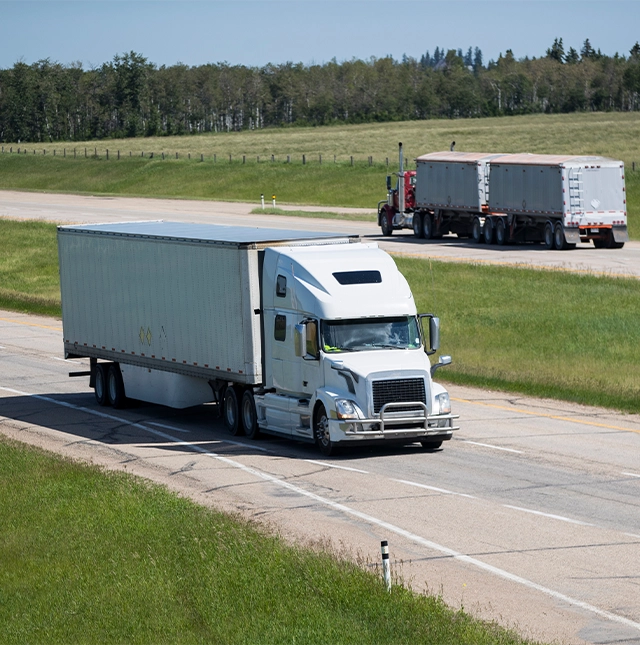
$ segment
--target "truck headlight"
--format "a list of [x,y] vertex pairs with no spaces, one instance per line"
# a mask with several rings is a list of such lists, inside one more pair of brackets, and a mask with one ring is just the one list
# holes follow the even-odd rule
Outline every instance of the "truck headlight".
[[338,419],[354,419],[358,418],[358,413],[355,404],[351,401],[344,399],[337,399],[336,402],[336,411]]
[[451,413],[451,405],[449,393],[446,392],[439,394],[435,397],[437,402],[439,406],[439,410],[436,414],[447,414]]

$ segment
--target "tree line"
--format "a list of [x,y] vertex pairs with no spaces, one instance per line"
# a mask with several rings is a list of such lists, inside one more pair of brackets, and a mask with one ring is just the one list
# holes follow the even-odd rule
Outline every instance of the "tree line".
[[141,54],[131,51],[88,71],[79,64],[65,65],[46,59],[29,65],[19,60],[12,68],[0,70],[0,142],[39,142],[68,141],[258,129],[267,127],[443,118],[459,118],[582,111],[634,111],[640,109],[640,46],[637,42],[627,55],[608,56],[594,49],[587,38],[579,52],[572,48],[565,52],[561,37],[540,57],[516,59],[511,50],[485,65],[481,49],[428,51],[418,59],[404,55],[400,61],[390,57],[306,65],[299,63],[269,64],[258,68],[220,63],[189,67],[183,64],[157,67]]

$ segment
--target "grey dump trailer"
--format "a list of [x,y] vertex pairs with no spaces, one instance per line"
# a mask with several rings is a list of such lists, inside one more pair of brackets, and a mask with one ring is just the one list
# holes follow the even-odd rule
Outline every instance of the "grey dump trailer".
[[373,243],[363,243],[358,237],[284,230],[159,222],[154,221],[58,227],[64,348],[65,358],[88,357],[90,382],[98,404],[120,408],[130,398],[180,409],[215,401],[230,432],[255,438],[265,432],[315,443],[325,455],[338,443],[419,442],[428,449],[436,449],[456,431],[448,392],[431,378],[436,369],[451,362],[448,356],[431,366],[429,358],[439,347],[439,323],[433,314],[418,314],[409,286],[390,256]]
[[[477,242],[504,244],[523,242],[542,242],[547,248],[560,250],[572,248],[579,242],[592,242],[597,248],[621,248],[628,239],[624,166],[621,161],[597,156],[540,155],[536,154],[497,154],[445,151],[422,155],[416,159],[416,171],[399,172],[398,188],[393,189],[388,179],[388,200],[379,203],[379,222],[385,235],[391,235],[394,229],[412,228],[416,237],[431,239],[453,233]],[[397,196],[401,191],[405,197],[400,201]]]

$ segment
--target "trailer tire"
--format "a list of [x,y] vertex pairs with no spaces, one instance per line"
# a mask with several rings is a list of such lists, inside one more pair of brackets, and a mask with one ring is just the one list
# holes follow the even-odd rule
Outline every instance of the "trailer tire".
[[416,211],[413,215],[413,223],[412,221],[414,236],[419,239],[423,238],[424,233],[423,232],[422,215]]
[[111,406],[116,409],[121,409],[125,407],[126,403],[126,396],[124,384],[120,367],[118,363],[111,363],[108,370],[107,383],[107,389],[108,401]]
[[314,438],[317,447],[324,456],[330,456],[335,450],[334,445],[330,438],[329,424],[329,420],[327,416],[326,410],[323,404],[319,403],[314,410],[313,423]]
[[492,217],[486,217],[485,220],[483,230],[483,237],[486,244],[492,244],[494,240],[495,234],[495,228]]
[[95,367],[95,381],[94,392],[97,403],[101,406],[109,406],[109,400],[107,390],[108,375],[109,367],[109,363],[98,363]]
[[240,419],[240,409],[237,392],[234,386],[227,386],[224,392],[223,403],[223,415],[225,426],[232,436],[237,436],[241,434],[242,430]]
[[496,243],[500,246],[504,246],[507,242],[508,235],[506,223],[504,218],[501,217],[496,220],[495,233]]
[[563,227],[561,223],[557,222],[555,226],[554,233],[554,245],[557,250],[566,250],[575,248],[576,245],[567,242]]
[[472,224],[471,235],[472,240],[473,239],[474,243],[480,243],[484,242],[483,237],[482,225],[479,217],[474,217]]
[[257,413],[254,396],[252,390],[248,389],[244,391],[241,402],[241,417],[244,434],[251,439],[258,439],[260,435],[260,431],[257,422]]
[[422,228],[423,238],[429,240],[434,237],[434,228],[433,219],[430,213],[427,212],[423,215],[422,220]]
[[544,245],[547,250],[552,250],[554,247],[554,227],[553,222],[547,221],[544,228],[544,237],[543,241]]

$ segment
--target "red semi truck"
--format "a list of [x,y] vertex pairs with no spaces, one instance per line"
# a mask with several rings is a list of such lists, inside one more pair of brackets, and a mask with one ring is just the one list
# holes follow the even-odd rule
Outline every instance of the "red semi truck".
[[562,155],[473,153],[450,151],[429,153],[416,158],[416,171],[404,171],[402,147],[400,143],[400,167],[395,188],[391,184],[391,176],[387,177],[387,199],[378,203],[378,222],[384,235],[391,235],[394,230],[410,228],[418,238],[435,239],[451,233],[480,242],[500,245],[523,242],[541,242],[549,249],[565,250],[575,247],[578,242],[592,241],[597,248],[621,248],[628,239],[624,167],[623,162],[603,157]]

